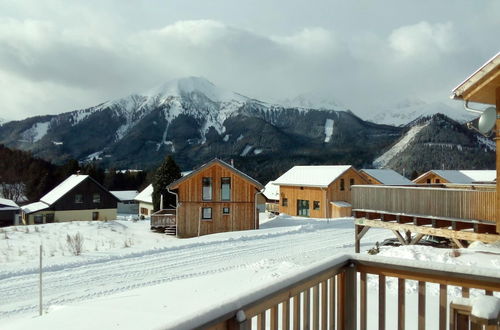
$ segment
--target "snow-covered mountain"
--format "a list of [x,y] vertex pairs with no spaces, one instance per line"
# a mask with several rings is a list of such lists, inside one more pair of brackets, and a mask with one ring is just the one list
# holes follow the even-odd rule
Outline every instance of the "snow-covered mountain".
[[427,103],[421,100],[415,99],[406,99],[396,103],[381,107],[375,113],[369,120],[375,123],[397,126],[403,126],[419,118],[433,115],[437,113],[440,113],[461,123],[469,121],[475,118],[474,115],[462,109],[452,107],[442,102],[437,102]]
[[347,111],[323,110],[300,107],[290,107],[262,102],[218,87],[203,78],[191,77],[171,81],[148,91],[109,101],[90,108],[69,112],[54,116],[33,117],[20,121],[8,123],[0,127],[0,142],[11,147],[32,151],[33,155],[59,162],[72,158],[80,160],[97,160],[105,166],[154,166],[167,154],[174,154],[179,163],[185,168],[191,168],[214,157],[244,159],[251,172],[262,173],[265,166],[272,168],[268,175],[279,174],[297,161],[303,163],[354,163],[360,165],[371,160],[376,150],[386,146],[399,136],[401,129],[366,122]]
[[495,142],[455,121],[441,114],[434,114],[433,116],[423,117],[413,122],[406,128],[406,132],[399,139],[376,158],[373,163],[374,167],[382,168],[387,167],[401,172],[405,172],[409,175],[415,172],[420,174],[431,169],[495,169]]
[[292,98],[286,98],[278,101],[278,103],[284,106],[289,107],[293,107],[311,109],[334,110],[340,110],[344,111],[348,108],[338,100],[331,95],[325,93],[317,92],[310,92],[308,93],[304,93]]

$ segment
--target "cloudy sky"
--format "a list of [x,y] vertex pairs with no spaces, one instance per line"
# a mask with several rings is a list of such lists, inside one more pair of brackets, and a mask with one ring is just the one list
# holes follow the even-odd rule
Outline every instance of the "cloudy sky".
[[252,97],[271,102],[304,94],[325,95],[348,107],[362,117],[404,99],[448,102],[449,91],[500,50],[500,1],[444,0],[403,1],[399,0],[370,1],[320,0],[310,1],[278,0],[177,0],[150,1],[96,0],[75,1],[0,0],[0,118],[19,119],[35,115],[59,113],[87,107],[137,91],[144,91],[171,79],[187,76],[203,76],[219,86]]

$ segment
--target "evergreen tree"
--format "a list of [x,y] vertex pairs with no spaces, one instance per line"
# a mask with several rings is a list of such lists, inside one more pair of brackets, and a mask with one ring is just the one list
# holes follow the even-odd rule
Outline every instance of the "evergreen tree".
[[165,159],[161,166],[157,169],[155,175],[153,179],[153,201],[154,211],[160,210],[160,205],[161,195],[163,195],[163,207],[166,208],[174,207],[176,202],[175,195],[168,193],[167,186],[181,177],[181,173],[180,169],[171,156],[169,154]]

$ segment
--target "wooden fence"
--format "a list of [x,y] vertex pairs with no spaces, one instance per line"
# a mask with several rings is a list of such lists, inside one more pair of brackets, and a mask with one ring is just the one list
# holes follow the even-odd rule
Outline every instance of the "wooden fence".
[[385,212],[406,214],[415,216],[438,217],[457,219],[486,221],[496,223],[495,213],[496,191],[490,191],[459,189],[383,186],[379,185],[360,185],[352,187],[352,198],[353,210],[375,210]]
[[[476,269],[468,272],[456,272],[456,268],[450,265],[442,265],[432,268],[427,263],[404,260],[390,261],[390,258],[358,255],[354,256],[341,256],[292,276],[284,278],[279,282],[263,288],[251,294],[217,306],[207,312],[195,315],[172,326],[177,329],[205,328],[212,329],[348,329],[367,329],[367,319],[368,307],[378,315],[377,326],[371,323],[371,328],[385,329],[388,318],[393,317],[398,329],[405,329],[405,318],[411,314],[418,319],[418,329],[425,329],[426,317],[426,284],[431,283],[439,284],[439,296],[434,298],[438,299],[437,319],[429,319],[441,330],[447,329],[448,319],[455,329],[466,324],[468,329],[472,322],[487,322],[485,324],[498,324],[498,318],[491,320],[478,319],[473,317],[455,319],[448,300],[448,286],[458,286],[462,288],[462,297],[468,297],[471,289],[478,289],[488,296],[500,291],[500,278],[493,271],[482,273]],[[386,310],[387,298],[386,290],[389,278],[394,278],[397,283],[397,313],[389,316]],[[407,280],[418,281],[418,306],[417,311],[406,307],[405,285]],[[377,277],[378,297],[378,304],[368,301],[367,278],[369,274]]]

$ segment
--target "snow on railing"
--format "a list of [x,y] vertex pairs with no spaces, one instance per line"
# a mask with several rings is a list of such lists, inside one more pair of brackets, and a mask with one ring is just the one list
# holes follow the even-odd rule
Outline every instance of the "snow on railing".
[[[424,329],[426,318],[426,283],[434,283],[439,285],[438,317],[434,320],[432,316],[428,319],[439,324],[439,329],[446,329],[448,311],[453,312],[448,305],[448,286],[457,286],[462,288],[462,296],[468,298],[471,289],[484,290],[487,296],[500,292],[500,279],[496,270],[472,268],[465,270],[461,265],[431,264],[425,262],[357,254],[338,256],[329,260],[307,267],[295,274],[283,277],[271,284],[262,286],[236,299],[216,302],[210,307],[174,324],[167,326],[178,329],[208,328],[217,329],[298,329],[302,328],[321,329],[367,329],[367,305],[372,311],[375,305],[367,303],[367,275],[378,277],[378,306],[375,312],[378,316],[378,329],[385,329],[387,313],[385,308],[387,279],[397,280],[397,316],[398,329],[404,329],[405,319],[410,312],[418,315],[418,329]],[[418,310],[405,309],[406,280],[413,280],[418,282]],[[477,322],[476,318],[460,319],[466,323]],[[499,320],[481,320],[490,324]],[[454,326],[461,325],[454,322]]]

